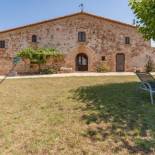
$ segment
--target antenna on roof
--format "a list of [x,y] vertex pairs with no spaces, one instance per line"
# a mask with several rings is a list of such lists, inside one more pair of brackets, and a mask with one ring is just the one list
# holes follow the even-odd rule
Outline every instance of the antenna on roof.
[[81,10],[81,12],[84,12],[84,4],[82,2],[79,6]]

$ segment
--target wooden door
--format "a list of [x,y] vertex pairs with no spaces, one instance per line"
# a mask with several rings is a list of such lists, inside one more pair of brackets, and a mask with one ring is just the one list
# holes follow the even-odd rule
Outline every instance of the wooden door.
[[125,70],[125,55],[122,53],[118,54],[116,56],[116,72],[124,72]]
[[88,71],[88,59],[87,55],[83,54],[78,54],[76,58],[76,70],[79,71]]

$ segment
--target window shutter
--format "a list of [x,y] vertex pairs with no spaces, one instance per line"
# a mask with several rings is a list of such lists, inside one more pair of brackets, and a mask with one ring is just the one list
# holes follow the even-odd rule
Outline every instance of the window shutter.
[[86,33],[84,32],[79,32],[78,35],[78,41],[81,42],[85,42],[86,40]]

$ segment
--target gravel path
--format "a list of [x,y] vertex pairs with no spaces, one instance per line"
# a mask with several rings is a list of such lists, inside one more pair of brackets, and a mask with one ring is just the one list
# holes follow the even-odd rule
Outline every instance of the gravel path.
[[[87,72],[77,72],[75,73],[68,73],[56,74],[44,75],[40,75],[24,76],[20,76],[8,77],[5,79],[20,79],[35,78],[52,78],[56,77],[54,78],[59,77],[91,77],[106,76],[133,76],[136,74],[132,72],[127,72],[119,73],[115,72],[103,73]],[[4,77],[5,76],[0,76],[0,79],[3,79]],[[155,73],[153,73],[154,74],[155,76]]]

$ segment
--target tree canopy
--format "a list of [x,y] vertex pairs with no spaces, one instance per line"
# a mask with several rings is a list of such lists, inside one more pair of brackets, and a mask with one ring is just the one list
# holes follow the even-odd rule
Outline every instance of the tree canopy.
[[140,32],[143,34],[144,38],[148,40],[152,39],[155,40],[155,0],[129,0],[129,4],[134,12],[137,18],[137,24],[139,27]]

